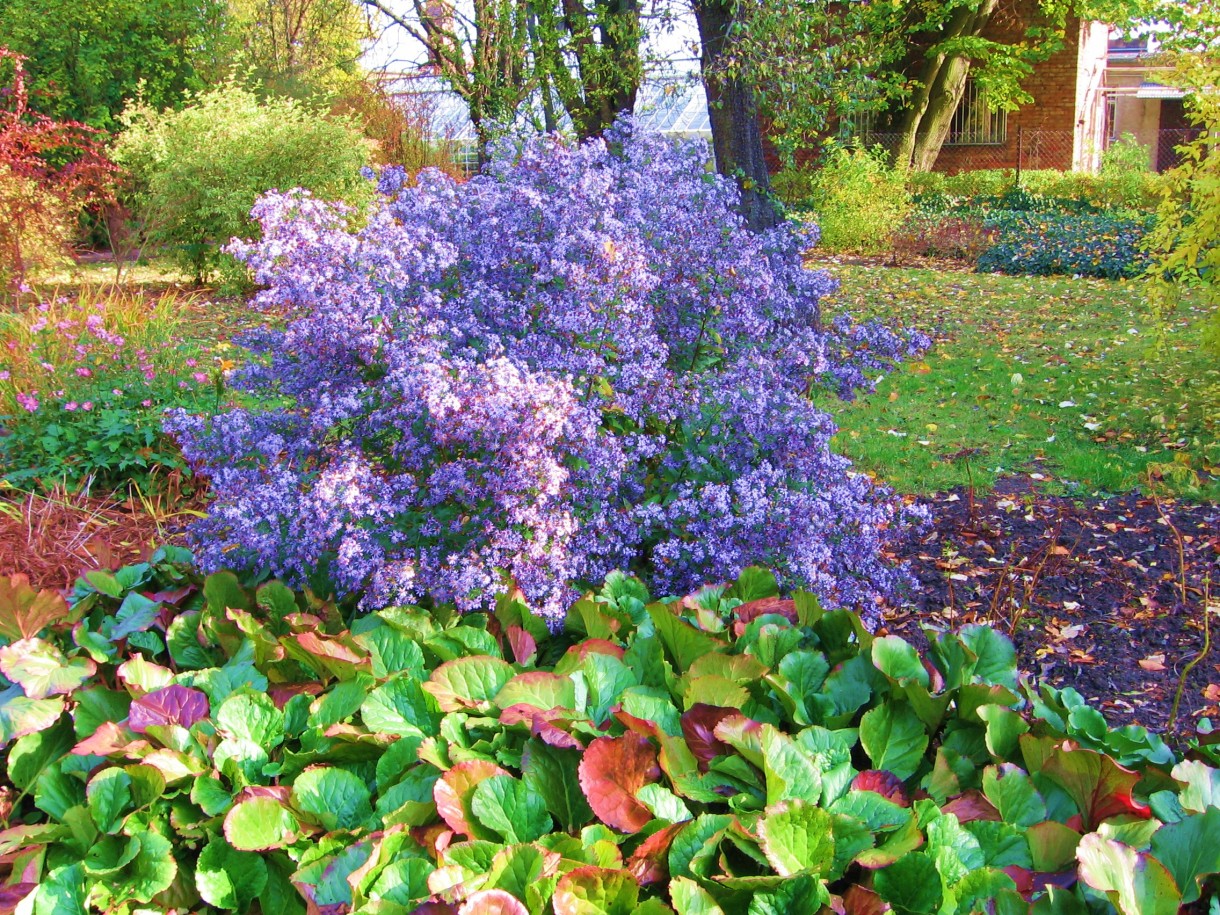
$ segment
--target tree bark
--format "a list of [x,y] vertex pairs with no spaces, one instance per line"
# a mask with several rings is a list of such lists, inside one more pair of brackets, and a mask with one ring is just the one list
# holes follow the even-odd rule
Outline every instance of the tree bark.
[[[928,54],[919,74],[916,91],[903,117],[899,141],[895,153],[896,162],[918,171],[931,171],[948,136],[954,114],[964,91],[971,64],[970,59],[960,54],[937,52]],[[933,47],[962,38],[980,36],[998,5],[998,0],[980,0],[976,4],[959,8]]]
[[781,217],[771,192],[753,91],[747,83],[727,70],[726,65],[735,5],[733,0],[696,0],[694,7],[702,48],[701,70],[708,101],[716,167],[719,174],[736,178],[741,192],[740,211],[750,229],[762,231],[778,225]]

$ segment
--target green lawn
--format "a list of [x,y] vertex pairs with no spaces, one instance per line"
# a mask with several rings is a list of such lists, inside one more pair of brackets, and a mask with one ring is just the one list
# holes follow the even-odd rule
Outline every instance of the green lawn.
[[840,310],[926,331],[937,341],[925,358],[882,380],[874,393],[846,406],[828,401],[840,424],[837,447],[863,468],[907,493],[931,493],[970,483],[984,490],[1000,475],[1016,472],[1040,473],[1049,491],[1077,494],[1124,491],[1141,486],[1153,464],[1167,477],[1167,490],[1193,498],[1220,500],[1220,451],[1216,395],[1220,366],[1199,344],[1198,327],[1205,311],[1198,302],[1186,302],[1173,319],[1161,347],[1139,283],[1065,278],[1015,277],[913,269],[826,264],[843,285],[839,294],[826,303],[828,315]]

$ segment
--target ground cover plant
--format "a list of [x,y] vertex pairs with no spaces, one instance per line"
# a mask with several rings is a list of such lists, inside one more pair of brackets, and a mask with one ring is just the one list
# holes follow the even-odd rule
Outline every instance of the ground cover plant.
[[1143,249],[1144,240],[1155,219],[1149,215],[1121,216],[1106,214],[1083,214],[1061,215],[1043,212],[999,212],[987,215],[982,222],[995,231],[995,242],[977,258],[978,271],[1034,276],[1051,275],[1085,276],[1113,279],[1138,277],[1147,269],[1150,259]]
[[351,230],[352,213],[303,193],[271,195],[257,206],[264,239],[234,247],[264,287],[257,301],[288,313],[286,329],[252,335],[247,344],[259,356],[231,380],[263,405],[207,417],[179,410],[172,424],[195,467],[208,477],[216,500],[191,533],[204,566],[256,568],[321,591],[360,596],[372,605],[430,597],[475,610],[511,583],[556,624],[573,597],[572,584],[628,567],[669,590],[730,577],[754,561],[772,563],[788,586],[811,587],[829,604],[871,609],[901,578],[881,557],[881,548],[902,527],[904,515],[894,499],[826,448],[834,425],[805,395],[813,385],[847,392],[927,341],[843,319],[820,326],[818,302],[834,283],[801,263],[806,239],[787,226],[760,236],[747,231],[735,210],[736,186],[705,171],[705,149],[633,133],[628,123],[607,140],[573,146],[549,137],[506,150],[487,172],[463,184],[428,170],[409,185],[400,169],[381,175],[382,201]]
[[924,269],[866,267],[840,264],[832,269],[843,280],[840,292],[826,303],[828,315],[840,306],[859,316],[885,315],[899,323],[934,331],[937,343],[929,354],[880,381],[876,391],[837,411],[836,445],[859,467],[877,475],[901,492],[927,494],[968,487],[989,488],[999,476],[1023,471],[1040,474],[1042,488],[1065,494],[1120,493],[1140,487],[1150,471],[1164,472],[1161,492],[1217,502],[1220,461],[1215,402],[1208,394],[1219,368],[1197,339],[1211,312],[1205,299],[1187,294],[1168,323],[1163,346],[1149,322],[1142,285],[1098,280],[995,276]]
[[492,614],[459,614],[453,605],[388,607],[347,621],[335,605],[273,581],[249,586],[227,571],[200,579],[184,551],[167,549],[136,566],[86,575],[68,601],[13,578],[0,582],[0,672],[8,682],[0,712],[0,744],[10,785],[0,793],[0,851],[7,865],[3,901],[39,912],[130,911],[145,908],[287,913],[311,911],[513,913],[663,913],[867,911],[938,911],[1171,913],[1212,893],[1220,862],[1220,812],[1213,797],[1219,774],[1207,761],[1183,760],[1142,728],[1111,729],[1073,690],[1054,690],[1018,677],[1012,644],[988,626],[935,635],[924,657],[899,637],[871,635],[851,611],[826,611],[810,593],[779,599],[774,576],[760,569],[678,600],[655,601],[640,581],[617,575],[572,606],[558,635],[516,598],[501,597]]

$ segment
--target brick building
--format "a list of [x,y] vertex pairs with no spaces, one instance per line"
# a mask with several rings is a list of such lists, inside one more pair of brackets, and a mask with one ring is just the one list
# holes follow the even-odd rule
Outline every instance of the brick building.
[[[936,161],[934,170],[949,173],[978,169],[1011,168],[1095,171],[1108,144],[1129,133],[1149,149],[1149,166],[1159,171],[1177,163],[1174,147],[1198,134],[1186,121],[1180,90],[1157,84],[1144,42],[1111,41],[1111,28],[1104,23],[1073,18],[1068,21],[1063,48],[1038,65],[1023,85],[1033,101],[1012,112],[989,111],[985,98],[972,81],[968,83],[947,140]],[[1018,0],[1007,12],[996,16],[985,37],[1008,43],[1021,39],[1037,0]],[[898,136],[865,128],[856,134],[863,142],[893,146]]]

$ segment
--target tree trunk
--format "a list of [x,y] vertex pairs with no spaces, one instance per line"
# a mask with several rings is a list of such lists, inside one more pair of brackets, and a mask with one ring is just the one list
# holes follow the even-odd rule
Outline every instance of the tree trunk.
[[696,0],[694,6],[702,47],[701,71],[707,95],[717,172],[738,180],[741,196],[740,211],[748,226],[756,232],[779,225],[780,215],[771,192],[753,91],[746,82],[726,71],[726,49],[734,19],[734,0]]
[[[921,171],[931,170],[948,135],[957,106],[962,96],[971,64],[970,59],[961,55],[935,52],[928,54],[918,76],[917,89],[903,117],[895,158],[897,163]],[[977,36],[984,30],[998,5],[998,0],[978,0],[974,5],[960,7],[932,47],[954,39]]]
[[922,118],[910,160],[911,169],[922,172],[931,171],[949,134],[956,111],[964,91],[970,68],[970,60],[960,57],[951,57],[940,68],[931,92],[926,110]]

